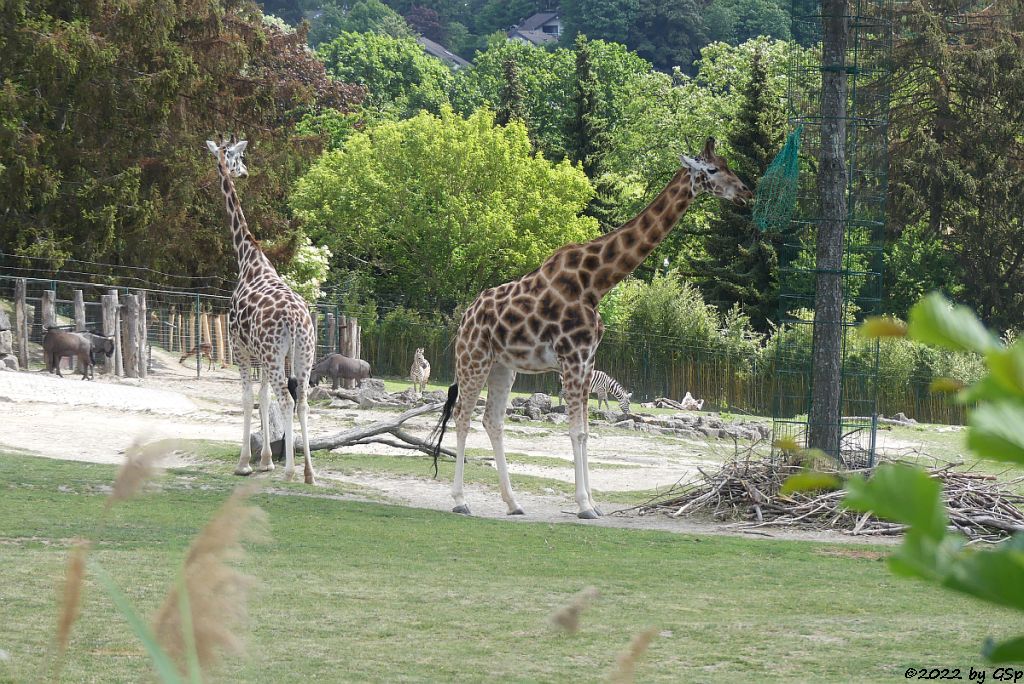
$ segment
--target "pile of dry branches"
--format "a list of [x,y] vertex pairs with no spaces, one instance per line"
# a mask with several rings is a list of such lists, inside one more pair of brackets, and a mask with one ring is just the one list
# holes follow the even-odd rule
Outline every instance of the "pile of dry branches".
[[[894,535],[905,531],[905,526],[848,510],[840,506],[845,491],[796,492],[785,496],[779,493],[783,483],[789,476],[801,472],[801,467],[770,459],[738,459],[730,462],[717,472],[707,473],[699,469],[700,477],[674,488],[663,497],[638,507],[640,514],[659,512],[675,517],[685,515],[709,515],[718,520],[741,520],[735,526],[748,529],[769,526],[832,529],[853,535]],[[993,475],[955,470],[959,463],[926,469],[931,476],[942,481],[944,499],[952,527],[973,541],[1000,541],[1014,532],[1024,531],[1023,496],[1013,493],[1020,490],[1024,477],[1001,479]],[[845,472],[859,472],[867,476],[867,470]]]

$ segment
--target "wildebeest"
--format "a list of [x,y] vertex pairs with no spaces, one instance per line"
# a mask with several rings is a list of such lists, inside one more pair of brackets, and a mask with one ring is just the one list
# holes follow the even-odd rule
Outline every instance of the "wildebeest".
[[76,357],[82,370],[83,380],[90,379],[94,374],[94,365],[99,354],[105,354],[108,358],[114,353],[114,342],[112,338],[94,334],[90,332],[75,332],[49,328],[43,338],[44,364],[49,371],[63,377],[60,368],[61,359],[65,357]]
[[365,361],[348,357],[338,353],[334,353],[326,356],[313,366],[310,376],[310,386],[317,386],[323,378],[328,377],[332,378],[332,389],[339,389],[340,379],[354,379],[358,380],[370,377],[370,365]]

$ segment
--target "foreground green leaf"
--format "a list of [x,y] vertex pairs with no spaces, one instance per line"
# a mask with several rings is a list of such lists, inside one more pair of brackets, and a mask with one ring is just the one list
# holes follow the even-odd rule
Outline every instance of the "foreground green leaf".
[[982,404],[971,413],[967,438],[967,446],[981,456],[994,460],[1011,462],[1024,464],[1024,402],[1004,400]]
[[921,469],[900,464],[887,464],[878,468],[870,481],[859,477],[851,478],[847,484],[848,493],[843,503],[851,508],[863,512],[871,511],[879,517],[909,525],[928,538],[939,540],[945,535],[948,519],[941,497],[941,482],[930,477]]
[[935,292],[929,294],[912,307],[909,313],[908,331],[912,338],[923,343],[958,351],[972,351],[983,354],[1001,346],[999,340],[987,330],[970,309],[966,307],[953,305],[939,293]]

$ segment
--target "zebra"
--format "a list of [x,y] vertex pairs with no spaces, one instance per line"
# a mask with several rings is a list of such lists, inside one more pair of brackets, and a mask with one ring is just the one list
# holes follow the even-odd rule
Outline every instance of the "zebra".
[[[598,395],[598,406],[600,410],[602,401],[610,409],[608,398],[609,393],[616,397],[621,411],[626,414],[630,413],[630,400],[633,393],[627,393],[620,383],[603,371],[593,370],[589,393]],[[560,388],[559,393],[559,403],[561,406],[564,390]]]
[[414,391],[419,394],[425,391],[430,375],[430,365],[424,356],[424,348],[417,348],[410,371],[410,378],[412,382]]

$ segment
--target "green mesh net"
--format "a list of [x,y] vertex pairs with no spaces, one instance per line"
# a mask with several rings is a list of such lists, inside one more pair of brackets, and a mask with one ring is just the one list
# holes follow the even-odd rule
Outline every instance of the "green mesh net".
[[799,160],[800,137],[802,130],[802,125],[788,135],[785,143],[768,168],[759,182],[756,192],[753,220],[756,226],[762,231],[773,229],[779,230],[786,226],[792,218],[796,203],[800,169]]

